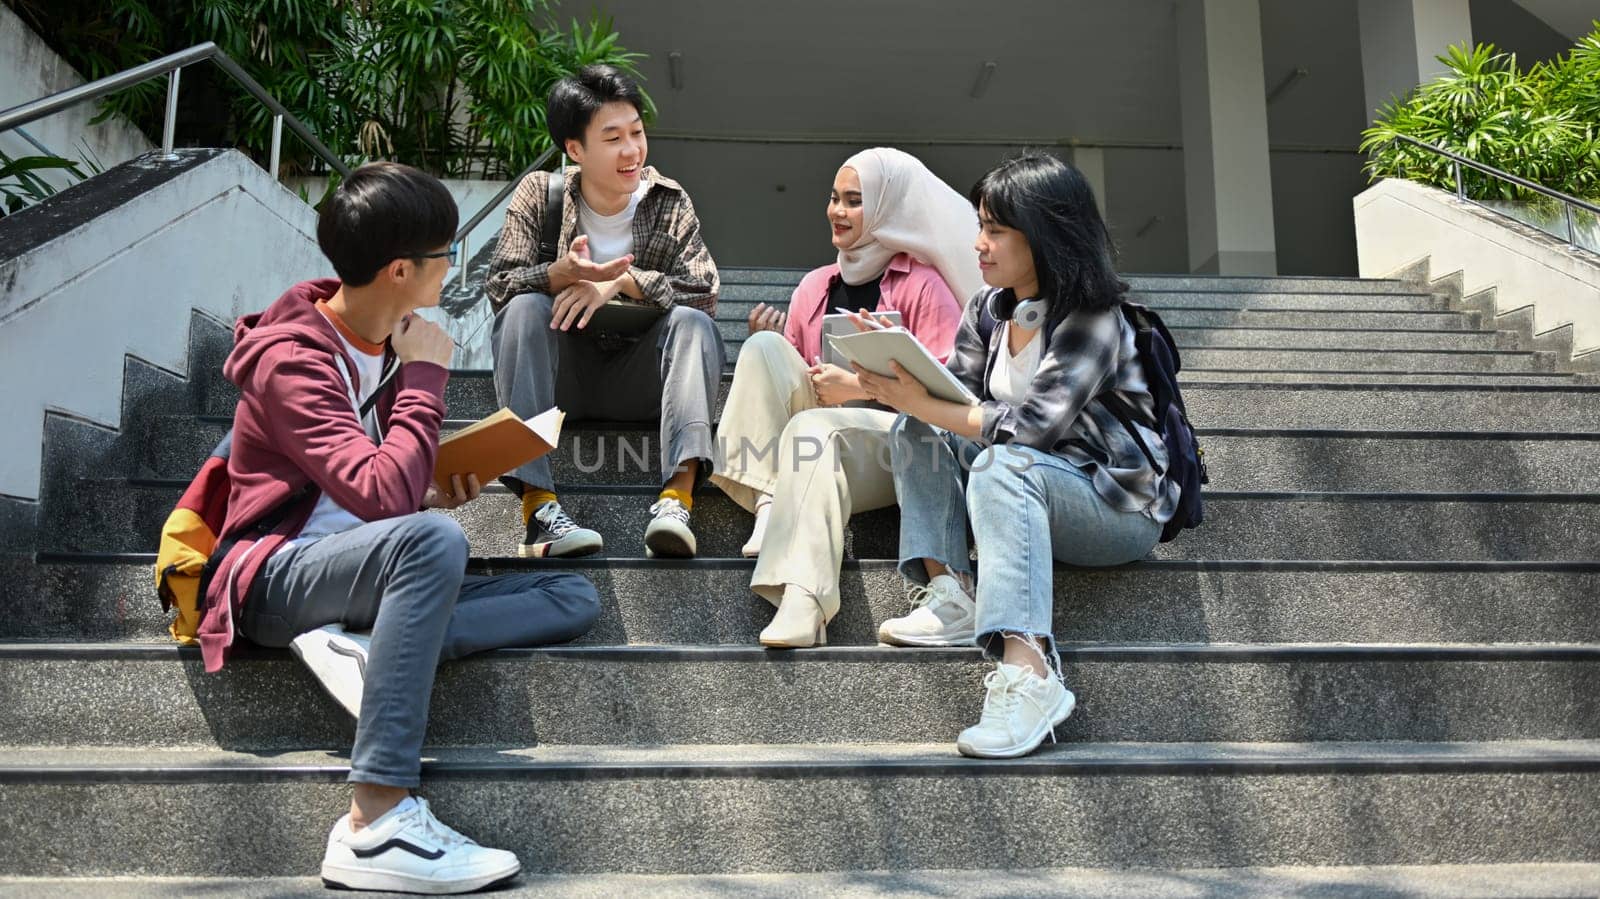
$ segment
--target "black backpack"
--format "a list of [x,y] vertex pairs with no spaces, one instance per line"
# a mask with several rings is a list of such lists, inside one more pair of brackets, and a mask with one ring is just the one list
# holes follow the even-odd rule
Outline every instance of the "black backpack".
[[[1121,313],[1135,331],[1135,348],[1154,401],[1155,430],[1160,434],[1167,449],[1168,465],[1163,471],[1133,423],[1135,411],[1113,393],[1103,393],[1097,398],[1122,424],[1157,472],[1178,484],[1182,491],[1173,517],[1163,527],[1159,542],[1170,542],[1183,530],[1198,527],[1203,521],[1202,485],[1209,483],[1202,450],[1198,445],[1177,380],[1181,365],[1180,355],[1167,327],[1158,315],[1143,305],[1124,301],[1120,305]],[[984,303],[979,309],[979,334],[987,346],[997,323]]]

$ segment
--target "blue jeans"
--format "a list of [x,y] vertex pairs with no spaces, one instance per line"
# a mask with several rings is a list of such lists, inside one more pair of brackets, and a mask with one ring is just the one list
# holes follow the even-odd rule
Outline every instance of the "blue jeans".
[[1163,526],[1142,513],[1117,511],[1103,501],[1085,472],[1062,458],[1027,447],[1007,445],[987,447],[901,414],[891,432],[895,485],[901,512],[899,570],[906,579],[923,584],[929,579],[920,559],[931,559],[958,573],[971,574],[966,525],[970,521],[982,570],[976,586],[976,642],[990,658],[1000,658],[1004,635],[1032,635],[1042,639],[1052,660],[1055,656],[1053,632],[1053,561],[1092,567],[1114,566],[1143,558],[1157,543]]
[[241,633],[258,644],[283,647],[299,635],[329,624],[373,632],[364,672],[364,690],[352,758],[351,782],[410,788],[420,784],[420,756],[437,662],[496,648],[547,644],[574,639],[587,631],[600,612],[595,586],[573,572],[534,571],[490,577],[466,575],[468,541],[456,520],[438,513],[423,512],[369,523],[341,533],[300,542],[270,558],[252,585],[241,614]]

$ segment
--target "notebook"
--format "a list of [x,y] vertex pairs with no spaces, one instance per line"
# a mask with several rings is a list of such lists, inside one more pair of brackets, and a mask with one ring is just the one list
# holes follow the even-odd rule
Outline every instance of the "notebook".
[[507,407],[442,439],[439,446],[433,480],[442,492],[451,493],[450,479],[452,475],[477,474],[480,484],[486,484],[517,467],[551,452],[558,443],[565,414],[556,407],[524,421]]
[[[848,314],[826,314],[823,320],[823,333],[822,361],[837,366],[849,368],[849,361],[835,351],[827,342],[829,336],[845,336],[860,333]],[[892,326],[901,326],[903,317],[898,310],[872,314],[876,320],[888,319]]]
[[895,328],[838,336],[827,336],[827,342],[843,357],[868,371],[882,375],[892,374],[891,361],[897,362],[913,377],[938,398],[967,405],[979,404],[979,400],[909,332],[900,328]]

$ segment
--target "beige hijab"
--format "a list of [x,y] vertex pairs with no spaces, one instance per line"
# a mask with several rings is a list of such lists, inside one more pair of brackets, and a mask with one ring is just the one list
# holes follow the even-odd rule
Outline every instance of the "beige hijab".
[[843,163],[857,172],[863,192],[863,236],[855,245],[839,252],[838,261],[846,284],[863,284],[880,276],[896,253],[906,252],[937,269],[961,305],[984,287],[973,245],[978,231],[977,215],[970,203],[910,154],[891,148],[879,147],[858,152]]

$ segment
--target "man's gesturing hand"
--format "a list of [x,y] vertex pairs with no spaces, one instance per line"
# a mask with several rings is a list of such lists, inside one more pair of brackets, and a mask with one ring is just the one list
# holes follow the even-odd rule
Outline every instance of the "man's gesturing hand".
[[592,259],[586,234],[575,238],[566,254],[551,265],[549,272],[552,289],[559,291],[583,281],[604,282],[613,280],[628,271],[634,258],[631,253],[605,263],[594,263]]
[[453,355],[454,341],[439,325],[414,314],[402,318],[391,336],[391,344],[402,363],[417,362],[430,362],[448,368]]

